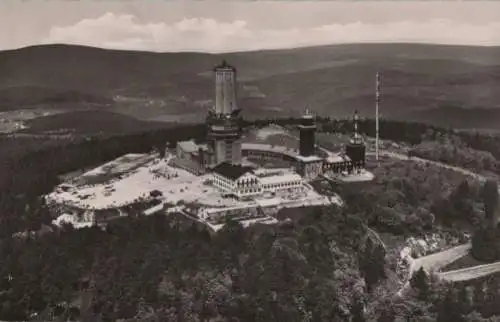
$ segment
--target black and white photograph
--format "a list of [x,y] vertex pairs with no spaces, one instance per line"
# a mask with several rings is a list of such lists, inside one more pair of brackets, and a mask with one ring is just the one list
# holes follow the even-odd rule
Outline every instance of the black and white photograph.
[[136,322],[500,322],[500,1],[367,1],[121,0],[2,0],[0,6],[0,322]]

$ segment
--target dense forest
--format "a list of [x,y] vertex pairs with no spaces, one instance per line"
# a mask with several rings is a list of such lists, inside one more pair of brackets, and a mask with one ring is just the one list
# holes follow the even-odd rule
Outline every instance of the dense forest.
[[377,168],[372,170],[375,175],[374,181],[365,185],[360,189],[356,186],[337,187],[337,191],[356,211],[361,212],[369,225],[381,232],[386,232],[396,235],[410,235],[435,230],[437,226],[449,229],[456,237],[460,236],[459,232],[464,231],[472,232],[480,225],[484,217],[484,206],[480,194],[480,183],[452,170],[416,163],[405,163],[394,161],[386,161]]
[[[361,219],[337,208],[315,209],[311,215],[278,226],[257,226],[244,230],[238,223],[229,222],[221,232],[213,236],[206,230],[189,225],[185,228],[173,219],[160,215],[137,219],[126,218],[112,223],[103,232],[98,228],[89,228],[74,232],[71,227],[64,228],[57,234],[47,234],[35,239],[3,240],[1,247],[2,306],[0,316],[5,319],[24,319],[29,313],[44,310],[48,304],[78,302],[86,293],[82,291],[82,278],[93,286],[92,301],[81,314],[97,314],[107,321],[125,318],[142,321],[138,315],[146,314],[158,321],[197,321],[220,320],[251,321],[302,321],[307,315],[314,321],[347,321],[350,316],[362,315],[362,302],[365,295],[365,276],[371,284],[377,282],[377,274],[383,273],[383,260],[373,249],[363,248],[361,244],[365,231]],[[359,293],[350,292],[357,286]],[[361,254],[360,260],[352,255]]]
[[485,209],[485,214],[484,219],[481,224],[475,232],[472,241],[472,255],[479,260],[486,262],[491,262],[500,260],[500,226],[498,225],[499,217],[499,204],[500,200],[497,181],[488,180],[481,190],[481,196],[484,201]]

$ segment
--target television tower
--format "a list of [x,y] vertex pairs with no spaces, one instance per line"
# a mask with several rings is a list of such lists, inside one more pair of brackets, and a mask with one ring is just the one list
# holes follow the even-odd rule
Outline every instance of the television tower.
[[378,71],[376,74],[376,109],[375,114],[376,119],[375,123],[376,127],[376,143],[375,141],[376,147],[376,158],[377,162],[379,159],[379,112],[380,92],[380,76]]

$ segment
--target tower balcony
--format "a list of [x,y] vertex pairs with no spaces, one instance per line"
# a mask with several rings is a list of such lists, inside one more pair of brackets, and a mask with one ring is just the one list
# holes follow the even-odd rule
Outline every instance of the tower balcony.
[[313,118],[303,118],[305,117],[301,118],[300,122],[299,124],[303,126],[315,126],[315,122]]
[[206,118],[206,122],[210,125],[224,125],[224,126],[237,123],[241,121],[241,116],[238,115],[240,111],[241,110],[237,110],[232,114],[216,114],[213,112],[209,112],[209,113]]
[[299,124],[298,127],[301,130],[316,130],[317,128],[318,127],[314,124],[310,125]]
[[241,131],[240,127],[236,126],[230,126],[210,125],[208,129],[208,133],[209,137],[216,138],[228,138],[237,137],[241,136]]

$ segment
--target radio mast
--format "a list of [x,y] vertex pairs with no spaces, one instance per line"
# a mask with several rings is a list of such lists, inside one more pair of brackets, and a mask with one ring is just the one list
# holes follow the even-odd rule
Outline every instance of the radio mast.
[[376,124],[376,143],[375,141],[376,147],[376,159],[378,162],[379,158],[379,112],[380,92],[380,76],[378,71],[376,74],[376,109],[375,113],[376,119],[375,126]]

